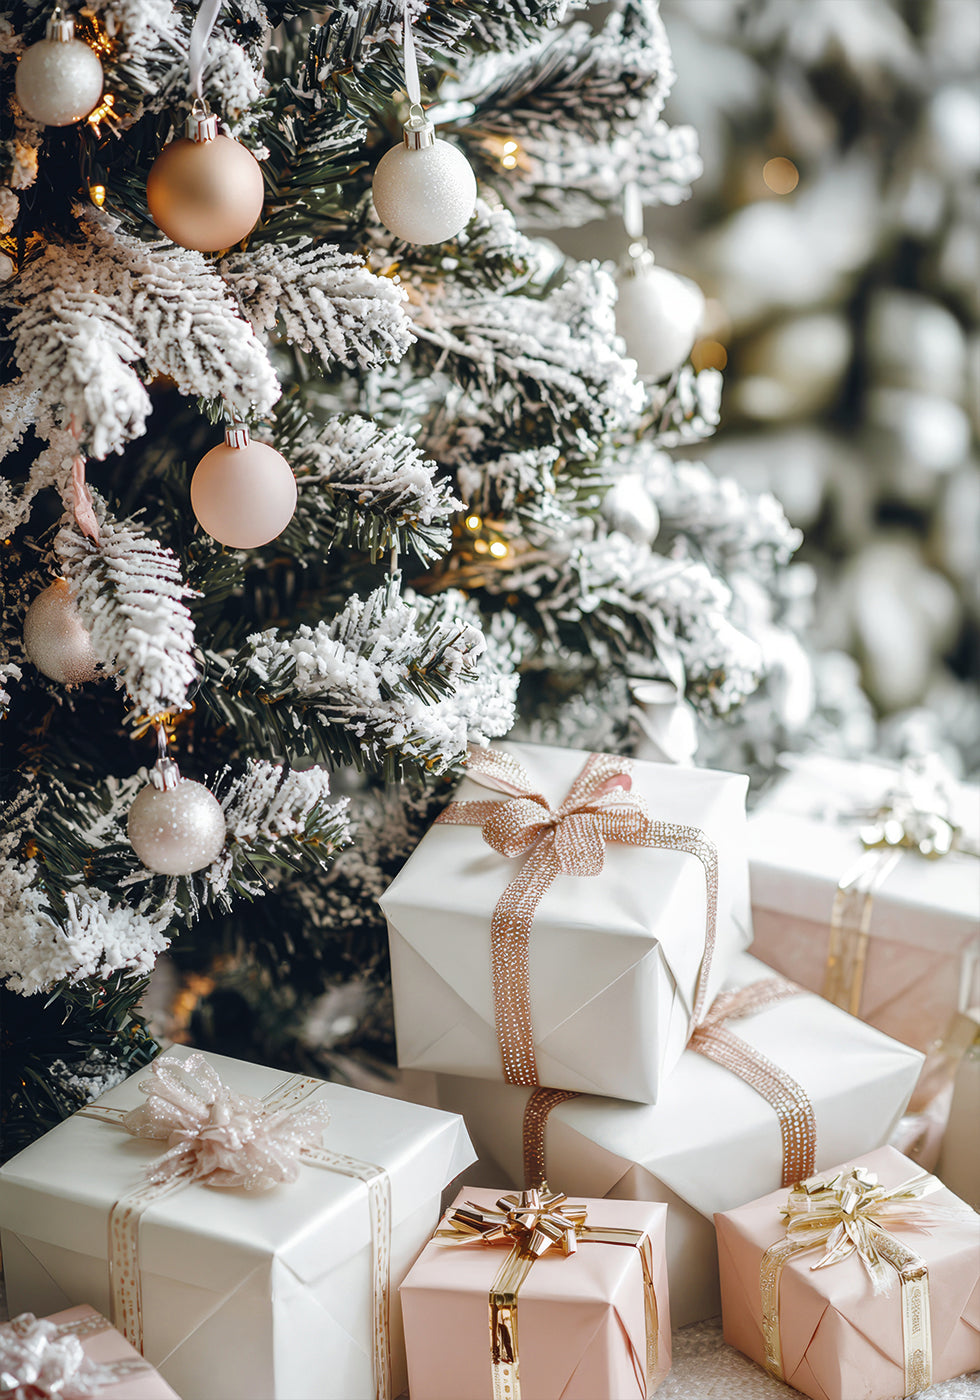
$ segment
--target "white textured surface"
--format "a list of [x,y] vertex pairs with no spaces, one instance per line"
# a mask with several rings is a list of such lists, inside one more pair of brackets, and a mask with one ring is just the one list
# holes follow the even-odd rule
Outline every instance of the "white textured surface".
[[[755,1364],[723,1343],[720,1319],[715,1319],[682,1329],[673,1333],[673,1366],[670,1374],[656,1393],[658,1400],[791,1400],[798,1392],[774,1380]],[[920,1394],[930,1400],[975,1400],[980,1394],[980,1372],[973,1375],[940,1383]]]

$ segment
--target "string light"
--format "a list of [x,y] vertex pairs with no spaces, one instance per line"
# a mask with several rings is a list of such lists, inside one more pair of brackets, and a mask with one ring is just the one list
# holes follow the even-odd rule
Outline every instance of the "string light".
[[486,541],[482,539],[477,539],[474,543],[474,552],[481,554],[486,554],[489,550],[490,547]]
[[89,188],[89,192],[90,198],[93,204],[100,208],[104,205],[106,197],[106,187],[102,184],[92,184]]
[[727,349],[716,339],[698,339],[693,348],[691,354],[691,360],[695,370],[699,372],[704,369],[724,370],[728,361]]
[[489,551],[491,555],[497,558],[504,558],[508,553],[508,546],[501,540],[493,540],[489,546]]
[[473,532],[478,531],[482,525],[482,520],[480,516],[476,514],[467,515],[465,522],[467,529]]
[[95,131],[97,135],[101,135],[100,123],[105,122],[111,127],[115,125],[116,119],[116,114],[114,110],[115,102],[113,93],[107,93],[88,116],[87,122]]

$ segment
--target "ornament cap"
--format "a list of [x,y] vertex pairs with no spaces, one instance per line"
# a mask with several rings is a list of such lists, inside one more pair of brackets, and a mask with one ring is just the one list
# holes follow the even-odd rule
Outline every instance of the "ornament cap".
[[161,791],[173,790],[179,785],[181,778],[179,768],[176,762],[168,757],[160,757],[149,773],[150,781],[155,788]]
[[625,254],[620,264],[620,276],[627,278],[636,277],[645,273],[656,264],[655,256],[649,246],[645,235],[631,241]]
[[56,6],[46,25],[46,38],[50,41],[69,43],[73,41],[75,36],[75,29],[73,17],[64,16],[60,6]]
[[207,103],[201,98],[196,98],[186,121],[186,135],[188,139],[201,143],[215,140],[218,134],[218,119],[210,110]]
[[411,150],[418,150],[430,148],[436,143],[436,129],[433,123],[428,120],[421,105],[413,103],[410,109],[410,115],[403,127],[403,136],[405,147]]
[[250,435],[248,427],[244,419],[238,411],[226,404],[228,419],[225,430],[225,443],[228,447],[240,449],[248,447],[250,442]]

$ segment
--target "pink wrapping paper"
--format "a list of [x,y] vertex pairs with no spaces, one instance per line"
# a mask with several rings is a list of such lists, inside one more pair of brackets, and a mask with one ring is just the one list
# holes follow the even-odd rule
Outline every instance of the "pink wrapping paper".
[[[125,1377],[116,1384],[100,1389],[91,1400],[180,1400],[176,1393],[163,1379],[156,1370],[149,1369]],[[138,1359],[139,1354],[116,1329],[107,1326],[105,1330],[80,1339],[84,1353],[93,1363],[106,1364],[118,1361]],[[82,1305],[49,1315],[46,1320],[58,1325],[72,1323],[97,1315],[96,1310],[86,1305]]]
[[[582,1241],[567,1259],[555,1248],[535,1261],[518,1295],[518,1340],[521,1390],[525,1400],[644,1400],[646,1338],[642,1271],[639,1251],[631,1246]],[[400,1288],[409,1364],[409,1388],[412,1400],[492,1400],[488,1291],[507,1250],[504,1245],[449,1245],[435,1239],[429,1243]],[[658,1385],[670,1368],[670,1324],[664,1245],[666,1206],[661,1204],[589,1199],[587,1225],[647,1230],[653,1243],[654,1279],[658,1308]],[[501,1192],[471,1187],[460,1193],[453,1207],[468,1201],[493,1208]]]
[[[780,1288],[780,1328],[784,1373],[787,1383],[816,1400],[889,1400],[904,1393],[901,1290],[897,1278],[888,1293],[874,1297],[870,1278],[856,1253],[833,1266],[817,1270],[810,1268],[822,1251],[814,1250],[790,1258],[783,1267]],[[929,1276],[934,1383],[980,1368],[980,1219],[944,1188],[925,1198],[925,1205],[959,1206],[967,1218],[930,1224],[927,1231],[894,1230],[896,1236],[927,1261]],[[763,1366],[765,1354],[761,1310],[760,1262],[766,1250],[785,1235],[780,1209],[786,1204],[787,1192],[783,1189],[729,1212],[716,1215],[725,1340]],[[897,1185],[920,1173],[916,1165],[888,1146],[855,1160],[876,1173],[884,1186]]]

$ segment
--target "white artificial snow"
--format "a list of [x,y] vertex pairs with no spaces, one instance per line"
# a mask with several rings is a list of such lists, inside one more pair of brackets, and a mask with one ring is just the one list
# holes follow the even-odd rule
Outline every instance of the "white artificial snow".
[[366,369],[390,359],[398,360],[415,339],[404,307],[406,292],[397,280],[372,274],[359,257],[327,243],[314,244],[308,237],[289,244],[261,244],[222,260],[220,271],[235,292],[254,327],[261,332],[277,329],[286,341],[316,355],[327,370],[338,364]]
[[183,599],[192,595],[182,577],[178,558],[130,521],[117,521],[110,515],[97,493],[92,493],[101,533],[98,546],[83,535],[73,521],[60,528],[54,548],[61,561],[97,656],[123,684],[135,709],[143,714],[186,708],[188,691],[197,679],[192,618]]

